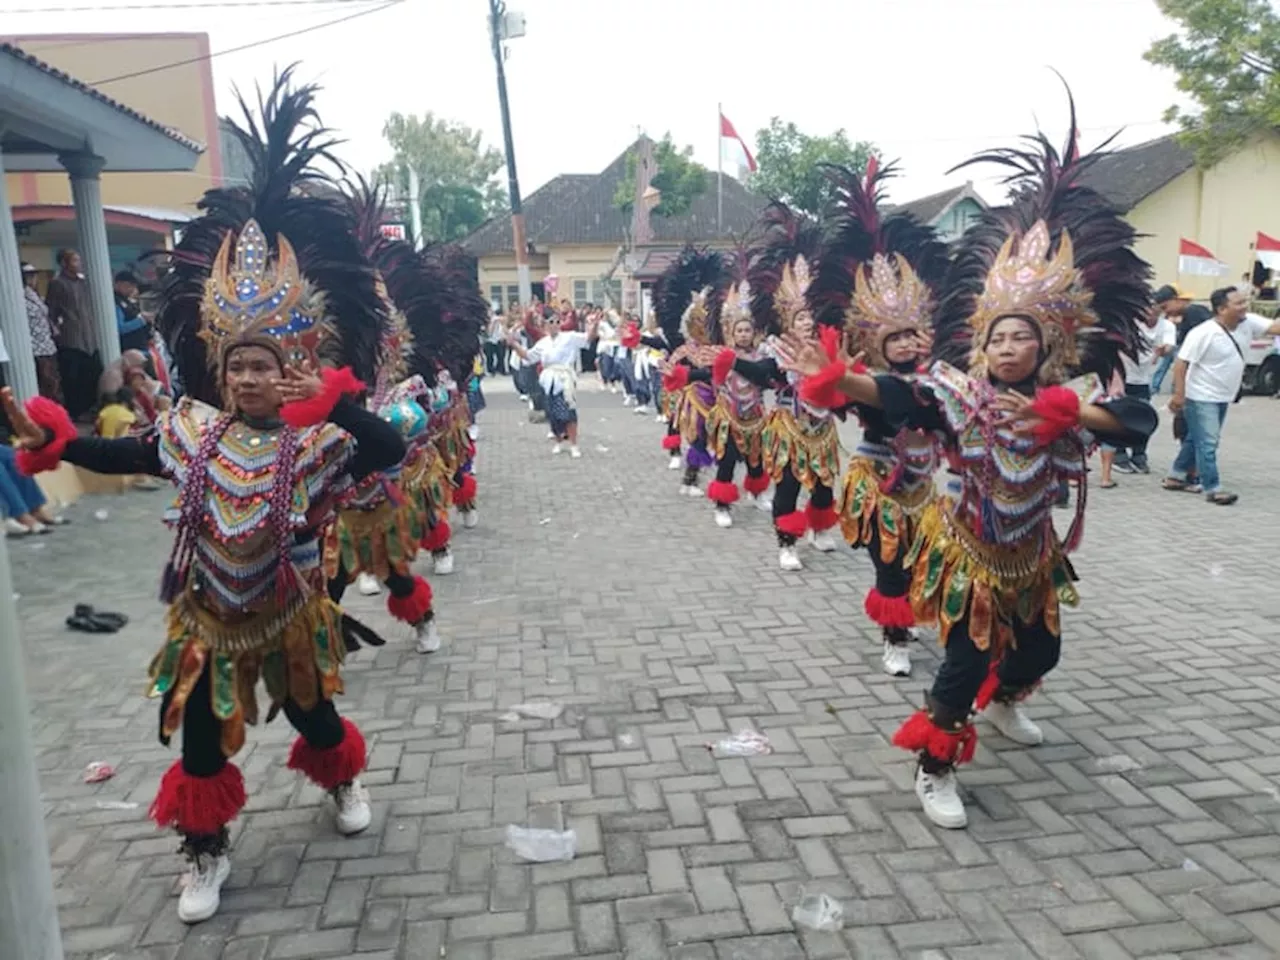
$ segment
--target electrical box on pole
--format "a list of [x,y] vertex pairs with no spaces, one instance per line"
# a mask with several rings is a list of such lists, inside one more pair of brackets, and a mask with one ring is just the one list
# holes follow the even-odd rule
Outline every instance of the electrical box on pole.
[[526,21],[523,13],[514,11],[505,11],[499,21],[499,39],[505,42],[514,39],[524,37],[526,33]]

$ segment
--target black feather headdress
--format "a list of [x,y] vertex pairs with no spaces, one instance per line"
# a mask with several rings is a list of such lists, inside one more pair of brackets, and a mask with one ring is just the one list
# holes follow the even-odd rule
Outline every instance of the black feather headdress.
[[830,166],[825,169],[832,186],[832,196],[823,215],[822,248],[808,298],[818,323],[846,326],[857,350],[865,352],[872,368],[885,368],[884,342],[895,333],[928,327],[949,263],[947,248],[931,227],[906,212],[883,214],[884,184],[898,172],[891,163],[883,166],[872,156],[864,176],[844,167]]
[[488,324],[491,309],[478,284],[475,259],[457,244],[433,244],[417,254],[423,269],[416,275],[406,274],[406,288],[402,292],[406,305],[402,306],[415,340],[413,372],[426,374],[418,364],[435,363],[448,372],[461,388],[470,378],[476,357],[480,351],[481,338]]
[[1060,151],[1041,133],[1025,138],[1027,146],[986,152],[960,166],[992,162],[1010,170],[1004,181],[1012,187],[1010,204],[986,212],[958,243],[935,319],[934,356],[979,375],[985,374],[985,346],[990,327],[1002,316],[1019,316],[1033,321],[1039,329],[1043,350],[1038,382],[1055,383],[1080,373],[1096,373],[1106,382],[1121,366],[1121,356],[1135,357],[1139,341],[1138,318],[1149,308],[1151,268],[1132,251],[1138,235],[1111,203],[1079,179],[1098,160],[1109,141],[1088,155],[1080,152],[1074,103],[1068,90],[1071,118],[1066,146]]
[[758,332],[763,335],[777,335],[788,330],[797,311],[808,309],[807,292],[820,249],[821,234],[817,221],[778,202],[773,202],[762,212],[758,228],[758,240],[751,254],[748,276],[751,294],[751,312]]
[[720,310],[726,290],[732,278],[725,258],[721,253],[687,244],[654,284],[650,298],[659,323],[671,347],[678,347],[687,340],[696,345],[705,344],[718,335]]
[[245,126],[229,123],[230,131],[250,158],[250,185],[208,190],[198,205],[203,214],[188,225],[175,249],[168,254],[157,319],[190,395],[208,403],[221,404],[221,366],[228,349],[238,343],[254,342],[274,350],[287,363],[311,359],[334,365],[349,365],[359,379],[372,383],[385,309],[377,292],[374,271],[359,244],[351,213],[334,180],[315,168],[321,159],[341,168],[330,152],[336,142],[319,122],[314,106],[315,85],[292,86],[292,67],[279,73],[265,97],[259,92],[256,112],[241,98]]

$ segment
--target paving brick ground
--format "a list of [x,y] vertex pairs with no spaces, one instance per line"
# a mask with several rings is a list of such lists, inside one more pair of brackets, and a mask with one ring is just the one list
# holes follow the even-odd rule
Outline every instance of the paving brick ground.
[[[218,918],[189,930],[176,920],[177,845],[144,818],[158,778],[175,754],[156,743],[156,708],[141,697],[144,667],[162,632],[154,585],[169,544],[157,521],[164,493],[78,504],[74,526],[34,542],[11,542],[66,953],[76,960],[276,960],[323,957],[495,960],[571,957],[696,960],[1086,958],[1272,958],[1280,956],[1280,667],[1275,545],[1280,523],[1280,403],[1254,399],[1231,411],[1223,453],[1224,475],[1242,499],[1232,510],[1158,490],[1156,477],[1121,477],[1119,490],[1090,492],[1089,532],[1078,560],[1085,606],[1066,619],[1065,661],[1030,707],[1049,735],[1041,749],[1021,749],[989,734],[963,778],[973,821],[968,832],[941,832],[922,819],[909,788],[913,766],[886,739],[926,686],[937,652],[922,646],[911,681],[883,677],[875,637],[860,613],[868,563],[852,553],[812,557],[802,575],[781,575],[766,516],[741,509],[734,530],[716,530],[707,505],[676,498],[653,421],[622,410],[616,397],[583,388],[584,460],[554,459],[509,392],[492,389],[480,461],[482,525],[457,534],[458,574],[435,582],[446,649],[423,659],[402,642],[354,657],[341,706],[368,734],[375,823],[361,838],[338,838],[318,792],[283,768],[290,732],[283,720],[253,732],[241,758],[252,798],[235,831],[234,866]],[[579,854],[571,863],[522,865],[502,846],[507,823],[573,827]],[[789,913],[803,892],[827,892],[845,905],[843,933],[795,931]],[[116,637],[76,636],[61,625],[75,601],[126,611],[133,622]],[[767,733],[776,752],[763,758],[713,760],[705,744],[749,725]],[[512,704],[547,698],[568,705],[556,721],[500,719]],[[92,759],[116,764],[115,779],[88,787],[80,773]],[[353,605],[390,630],[375,600]],[[1153,446],[1158,465],[1171,455],[1167,432]]]

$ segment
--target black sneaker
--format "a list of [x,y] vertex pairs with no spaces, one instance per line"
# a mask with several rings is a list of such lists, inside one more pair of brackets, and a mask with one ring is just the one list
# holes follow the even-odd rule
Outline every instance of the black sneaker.
[[1113,465],[1113,470],[1126,474],[1134,474],[1139,472],[1137,467],[1130,459],[1121,460],[1117,459]]
[[1136,459],[1132,461],[1132,464],[1137,473],[1147,475],[1151,473],[1149,463],[1145,458],[1140,460]]

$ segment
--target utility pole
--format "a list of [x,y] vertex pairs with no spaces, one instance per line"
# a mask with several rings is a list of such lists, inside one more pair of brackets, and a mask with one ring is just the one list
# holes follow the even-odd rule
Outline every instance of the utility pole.
[[25,685],[25,665],[17,630],[14,597],[7,546],[0,541],[0,957],[28,960],[64,960],[62,949],[34,751],[30,729],[30,714]]
[[503,40],[508,39],[504,21],[506,6],[504,0],[489,0],[491,43],[495,62],[507,168],[514,253],[517,269],[520,303],[525,306],[531,302],[532,294],[526,235],[516,165],[505,74]]
[[418,173],[411,163],[408,166],[408,191],[410,224],[413,235],[414,249],[421,251],[424,245],[420,200],[420,182]]

